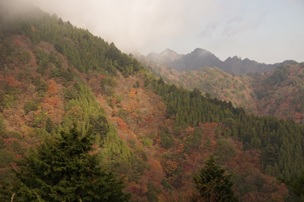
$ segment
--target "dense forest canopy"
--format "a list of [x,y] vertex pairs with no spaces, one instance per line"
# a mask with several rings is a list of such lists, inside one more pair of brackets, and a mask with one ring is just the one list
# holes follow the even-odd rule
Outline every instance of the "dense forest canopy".
[[[201,95],[197,89],[193,90],[192,92],[177,88],[173,85],[169,86],[160,79],[152,82],[153,88],[162,96],[168,107],[168,116],[173,116],[177,125],[190,125],[194,126],[201,122],[220,122],[222,127],[220,133],[225,136],[232,136],[237,138],[242,141],[244,145],[244,149],[260,149],[262,152],[262,161],[264,169],[270,174],[282,179],[287,180],[302,173],[304,168],[303,154],[304,136],[304,128],[296,124],[292,121],[285,121],[272,117],[258,117],[251,115],[246,115],[242,109],[232,107],[231,103],[222,102],[215,99],[207,98]],[[291,158],[298,160],[290,162]],[[292,154],[288,158],[287,154]]]

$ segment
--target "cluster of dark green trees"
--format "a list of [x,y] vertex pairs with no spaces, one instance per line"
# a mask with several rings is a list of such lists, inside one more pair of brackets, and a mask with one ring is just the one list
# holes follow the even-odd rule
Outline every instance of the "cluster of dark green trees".
[[161,79],[151,81],[151,86],[158,94],[162,96],[167,106],[167,115],[174,118],[177,125],[190,125],[195,126],[201,122],[219,122],[227,118],[235,118],[244,113],[243,109],[239,108],[234,108],[231,103],[224,102],[216,99],[212,99],[204,97],[198,89],[191,91],[180,88],[178,88],[174,85],[168,85]]

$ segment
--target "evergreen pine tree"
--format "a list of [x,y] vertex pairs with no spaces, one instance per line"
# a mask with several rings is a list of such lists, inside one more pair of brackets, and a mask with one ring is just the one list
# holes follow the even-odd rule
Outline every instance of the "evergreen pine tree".
[[19,201],[68,201],[73,202],[86,201],[90,202],[97,201],[128,201],[129,195],[121,191],[124,187],[123,183],[114,176],[114,174],[100,167],[96,152],[92,148],[94,138],[93,134],[82,135],[74,130],[67,134],[62,133],[60,137],[46,142],[40,146],[27,157],[19,163],[19,169],[15,172],[19,182],[11,194],[14,195],[14,202]]
[[203,199],[203,201],[212,202],[228,202],[237,201],[234,195],[232,188],[233,184],[231,181],[231,175],[229,175],[225,174],[225,170],[223,169],[219,166],[215,164],[214,158],[212,155],[206,162],[206,166],[202,169],[198,175],[194,177],[194,182],[200,196],[199,198]]

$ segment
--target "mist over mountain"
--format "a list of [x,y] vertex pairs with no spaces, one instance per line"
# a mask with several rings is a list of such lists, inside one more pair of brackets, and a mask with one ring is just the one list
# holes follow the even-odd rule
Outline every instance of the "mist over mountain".
[[164,51],[159,54],[158,54],[154,52],[151,53],[147,55],[147,59],[148,58],[152,60],[158,61],[165,64],[169,64],[180,59],[183,56],[174,51],[170,49],[165,49]]
[[242,59],[236,56],[232,57],[228,57],[225,61],[220,60],[217,56],[210,52],[204,49],[197,48],[190,53],[183,55],[184,54],[179,54],[172,50],[168,49],[165,50],[159,54],[155,53],[151,53],[146,56],[147,60],[160,64],[179,71],[196,70],[203,67],[217,67],[229,73],[237,75],[241,75],[249,73],[266,72],[271,70],[275,68],[279,64],[269,64],[259,63],[253,60],[247,59],[249,58]]

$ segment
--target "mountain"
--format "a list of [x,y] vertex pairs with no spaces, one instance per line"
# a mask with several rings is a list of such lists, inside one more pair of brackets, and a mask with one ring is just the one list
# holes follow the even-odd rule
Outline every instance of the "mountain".
[[243,75],[249,73],[258,73],[271,71],[273,69],[278,66],[278,64],[268,65],[263,63],[259,63],[250,59],[246,58],[242,60],[242,59],[236,56],[232,57],[229,57],[218,67],[225,71],[236,75]]
[[[294,61],[286,61],[281,63],[277,63],[273,65],[264,65],[248,59],[241,60],[237,57],[229,58],[223,62],[219,61],[216,57],[207,51],[201,49],[197,49],[191,53],[184,56],[179,55],[179,59],[173,59],[170,63],[166,63],[164,59],[158,60],[156,55],[152,58],[141,56],[137,56],[137,58],[151,68],[154,73],[160,76],[167,82],[192,90],[196,88],[212,97],[230,102],[235,106],[244,108],[249,112],[258,115],[269,115],[278,117],[286,120],[290,119],[300,123],[304,123],[303,92],[302,88],[304,84],[303,75],[303,63],[298,63]],[[207,65],[209,61],[217,61],[218,66]],[[187,61],[188,65],[184,65],[181,69],[181,61]],[[203,64],[199,69],[197,64]],[[154,61],[158,61],[157,65]]]
[[179,71],[188,71],[195,70],[199,69],[203,67],[217,67],[221,69],[226,72],[236,75],[243,75],[249,73],[264,72],[272,70],[278,64],[270,65],[264,64],[251,60],[247,59],[247,58],[243,60],[236,56],[227,58],[225,61],[221,61],[220,59],[210,52],[203,49],[198,48],[193,51],[185,55],[178,54],[172,50],[167,49],[159,54],[155,53],[151,53],[146,56],[146,60],[151,61],[149,62],[160,64]]
[[[217,164],[221,165],[232,176],[234,192],[240,201],[280,201],[298,199],[303,194],[297,185],[301,183],[304,161],[304,127],[291,121],[280,120],[273,117],[261,117],[250,115],[242,109],[210,96],[204,96],[198,89],[188,90],[168,83],[155,75],[130,55],[124,53],[115,47],[114,43],[109,43],[85,30],[74,27],[71,23],[63,21],[55,15],[51,16],[39,10],[34,10],[25,15],[9,18],[0,24],[0,180],[0,198],[10,202],[14,196],[17,201],[19,196],[10,187],[17,183],[15,175],[16,162],[25,158],[40,145],[45,142],[50,144],[62,133],[66,133],[72,129],[83,135],[89,132],[95,135],[93,154],[97,154],[100,165],[103,169],[111,171],[126,184],[125,192],[130,193],[133,201],[189,201],[197,192],[193,184],[193,177],[204,165],[209,156],[214,155]],[[161,55],[174,61],[180,56],[168,49]],[[279,72],[277,78],[265,74],[265,82],[274,85],[281,76]],[[210,68],[206,70],[206,76],[222,71],[216,68]],[[242,80],[235,79],[231,86],[242,87]],[[220,81],[227,77],[233,80],[233,75],[223,72]],[[179,71],[167,69],[178,76]],[[33,196],[39,198],[37,191]],[[38,165],[45,162],[37,161]],[[85,170],[80,167],[79,172]],[[51,168],[45,172],[52,172]]]

